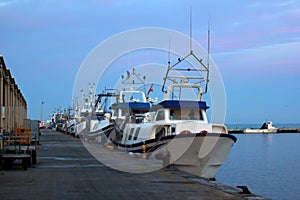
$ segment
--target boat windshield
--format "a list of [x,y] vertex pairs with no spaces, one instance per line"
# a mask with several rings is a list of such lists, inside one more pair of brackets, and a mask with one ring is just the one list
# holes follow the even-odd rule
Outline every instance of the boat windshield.
[[192,108],[187,109],[183,109],[177,108],[179,109],[171,109],[170,112],[170,120],[204,120],[203,113],[202,114],[202,109],[190,109]]
[[123,102],[144,102],[146,101],[145,96],[143,92],[135,91],[125,91],[123,92],[122,93],[122,98]]
[[201,93],[200,88],[196,87],[190,87],[187,85],[180,85],[178,86],[172,86],[170,94],[169,99],[174,100],[199,100],[200,94],[198,93]]

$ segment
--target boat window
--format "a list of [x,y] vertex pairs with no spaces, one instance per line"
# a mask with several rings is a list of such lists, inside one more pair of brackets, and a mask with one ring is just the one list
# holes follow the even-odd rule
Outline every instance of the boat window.
[[171,109],[170,112],[170,120],[180,120],[181,118],[181,113],[180,109]]
[[138,127],[135,132],[133,140],[137,140],[138,135],[140,131],[141,127]]
[[139,91],[129,91],[127,92],[123,92],[122,94],[122,98],[123,102],[145,102],[145,98],[143,93]]
[[198,96],[200,91],[199,88],[189,87],[184,87],[178,86],[180,87],[173,87],[170,95],[170,99],[175,100],[198,100]]
[[115,117],[119,117],[119,109],[116,109],[113,113],[114,118]]
[[156,121],[163,120],[165,119],[164,112],[164,110],[160,110],[162,111],[158,111],[156,118]]
[[129,109],[122,109],[121,116],[128,116],[129,114]]
[[199,110],[199,120],[203,120],[202,121],[204,120],[203,113],[202,111],[204,110]]
[[155,138],[162,138],[160,137],[165,136],[165,132],[166,132],[164,127],[162,126],[160,126],[156,128],[155,134]]
[[129,140],[133,139],[132,138],[133,132],[134,132],[134,128],[131,128],[128,139]]
[[201,109],[171,109],[170,112],[170,120],[204,120],[203,114]]

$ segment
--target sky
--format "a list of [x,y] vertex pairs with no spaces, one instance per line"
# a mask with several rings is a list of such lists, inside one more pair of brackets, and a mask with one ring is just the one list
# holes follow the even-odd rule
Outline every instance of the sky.
[[[81,65],[93,49],[99,44],[112,36],[128,30],[146,27],[159,27],[175,30],[189,35],[189,28],[190,8],[192,8],[193,28],[193,39],[205,47],[207,46],[207,33],[208,21],[210,17],[210,49],[211,57],[218,67],[224,83],[226,95],[226,123],[262,123],[266,120],[270,120],[274,123],[300,123],[300,1],[290,0],[272,0],[261,1],[255,0],[235,1],[231,0],[221,1],[213,0],[209,1],[187,0],[152,0],[146,1],[133,0],[0,0],[0,52],[28,103],[28,119],[39,119],[41,111],[41,102],[45,102],[43,106],[43,120],[48,119],[54,109],[72,107],[72,92],[77,73]],[[133,65],[141,61],[136,58],[129,61]],[[113,72],[107,76],[114,76]]]

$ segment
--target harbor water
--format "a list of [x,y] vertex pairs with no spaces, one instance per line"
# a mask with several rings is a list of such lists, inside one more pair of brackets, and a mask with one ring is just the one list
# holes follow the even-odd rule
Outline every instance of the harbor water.
[[299,171],[300,167],[300,133],[281,133],[279,134],[237,134],[235,135],[238,139],[227,159],[225,163],[218,172],[216,177],[218,181],[231,186],[246,185],[252,193],[261,195],[271,199],[300,199],[300,193],[299,187],[300,181],[300,175]]

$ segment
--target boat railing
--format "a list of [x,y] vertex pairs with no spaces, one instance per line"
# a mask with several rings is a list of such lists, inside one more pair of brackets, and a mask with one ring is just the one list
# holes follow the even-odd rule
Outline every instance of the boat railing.
[[141,74],[136,73],[135,68],[132,68],[131,73],[130,71],[126,71],[126,76],[123,75],[121,76],[122,80],[122,87],[125,87],[122,89],[127,91],[130,90],[137,90],[137,89],[142,87],[145,94],[146,92],[146,86],[145,79],[146,81],[146,76],[141,76]]
[[[108,103],[108,98],[113,98],[117,99],[115,100],[116,102],[119,97],[119,93],[118,89],[113,89],[105,88],[103,92],[99,94],[95,95],[98,96],[95,102],[95,104],[93,108],[93,111],[92,115],[96,115],[97,111],[98,110],[100,105],[100,110],[104,112],[103,113],[109,112],[107,108],[106,107]],[[102,100],[104,97],[104,102],[102,102]]]
[[[206,82],[205,86],[205,90],[204,93],[208,92],[207,91],[207,88],[209,76],[209,61],[206,66],[202,61],[202,59],[200,59],[194,54],[192,50],[191,50],[189,54],[183,58],[178,58],[177,62],[171,66],[170,65],[170,61],[168,61],[168,66],[166,74],[164,78],[164,80],[162,88],[162,92],[167,93],[166,87],[167,81],[168,80],[173,82],[174,83],[178,83],[181,81],[188,83],[189,80],[194,79],[198,80],[197,84],[201,84],[202,82]],[[191,57],[199,64],[196,68],[196,66],[190,67],[179,67],[178,65],[183,61],[189,58],[190,57]],[[198,72],[199,76],[176,76],[170,75],[171,71],[177,71],[178,74],[180,72],[178,71],[191,72]],[[206,77],[202,76],[204,72],[205,74],[206,72]]]

